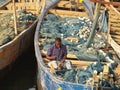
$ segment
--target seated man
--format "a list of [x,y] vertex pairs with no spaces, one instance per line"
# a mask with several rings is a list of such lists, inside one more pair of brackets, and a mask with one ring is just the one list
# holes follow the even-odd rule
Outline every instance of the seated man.
[[66,66],[63,68],[71,69],[71,65],[69,61],[65,61],[65,60],[67,56],[67,51],[66,46],[61,43],[61,39],[60,38],[56,38],[55,40],[55,44],[51,45],[49,48],[47,52],[46,58],[50,60],[50,62],[48,64],[49,67],[52,62],[54,68],[57,69],[61,69],[61,67]]

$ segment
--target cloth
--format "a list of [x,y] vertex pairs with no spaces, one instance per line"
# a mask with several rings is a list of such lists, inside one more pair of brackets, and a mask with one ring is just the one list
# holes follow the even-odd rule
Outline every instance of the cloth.
[[90,19],[93,21],[94,14],[94,10],[95,6],[94,3],[89,0],[84,0],[82,3],[86,8],[90,15]]
[[62,44],[60,49],[59,47],[58,49],[55,45],[56,44],[54,44],[50,46],[47,51],[47,55],[50,56],[57,56],[57,61],[60,61],[63,57],[67,55],[67,51],[66,46]]
[[[70,61],[67,61],[65,60],[62,65],[61,67],[67,69],[72,69],[72,66]],[[59,61],[57,61],[53,60],[55,61],[50,61],[48,64],[49,67],[51,67],[51,63],[55,69],[57,69]]]
[[100,23],[100,27],[99,32],[102,32],[107,33],[108,29],[108,16],[109,18],[108,14],[108,10],[106,9],[105,9],[99,18]]

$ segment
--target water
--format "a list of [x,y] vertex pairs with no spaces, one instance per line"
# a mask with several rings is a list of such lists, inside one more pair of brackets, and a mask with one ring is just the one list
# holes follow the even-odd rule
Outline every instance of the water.
[[35,57],[33,46],[31,47],[17,59],[13,66],[11,71],[7,74],[3,80],[0,80],[0,90],[37,90],[36,87],[36,76],[37,66],[36,62]]

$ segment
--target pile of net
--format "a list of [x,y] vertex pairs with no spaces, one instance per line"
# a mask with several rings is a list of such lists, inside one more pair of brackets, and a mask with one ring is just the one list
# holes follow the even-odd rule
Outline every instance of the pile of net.
[[[67,47],[68,54],[74,54],[79,59],[93,61],[97,61],[98,56],[102,58],[100,59],[106,58],[107,54],[103,55],[104,51],[102,54],[100,51],[99,52],[97,48],[103,48],[105,47],[106,39],[101,35],[96,32],[95,38],[94,39],[92,43],[90,48],[81,48],[86,42],[89,36],[91,28],[92,28],[92,22],[88,19],[84,17],[66,17],[62,18],[58,16],[52,14],[48,14],[44,19],[41,26],[40,31],[40,39],[44,39],[44,42],[41,42],[40,48],[45,51],[49,48],[50,45],[54,43],[54,39],[57,37],[61,37],[62,41],[62,43],[66,45]],[[77,40],[71,40],[68,38],[74,38]]]
[[[13,20],[14,22],[13,14],[0,14],[0,46],[1,46],[14,39],[15,35],[14,27],[14,23]],[[17,28],[18,34],[27,28],[36,20],[36,16],[34,15],[30,12],[24,11],[26,10],[20,10],[22,11],[18,11],[17,14]]]
[[[120,89],[120,86],[116,84],[115,83],[120,79],[118,79],[116,74],[115,74],[113,70],[117,67],[118,64],[116,62],[111,64],[107,64],[109,67],[108,75],[105,73],[103,73],[103,69],[106,64],[105,63],[101,63],[99,60],[99,62],[91,64],[84,69],[76,69],[64,70],[66,69],[62,70],[57,70],[56,73],[57,77],[56,75],[57,78],[62,78],[62,80],[69,82],[82,84],[87,85],[91,85],[97,83],[99,87],[109,87],[113,89],[111,90],[116,90]],[[97,74],[98,82],[92,81],[94,80],[93,76],[94,78],[94,73],[96,73]]]

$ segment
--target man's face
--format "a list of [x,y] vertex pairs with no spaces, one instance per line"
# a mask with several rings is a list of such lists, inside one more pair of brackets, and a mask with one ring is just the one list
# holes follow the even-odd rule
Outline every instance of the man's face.
[[61,42],[59,41],[55,41],[55,44],[57,48],[60,48],[61,44]]

